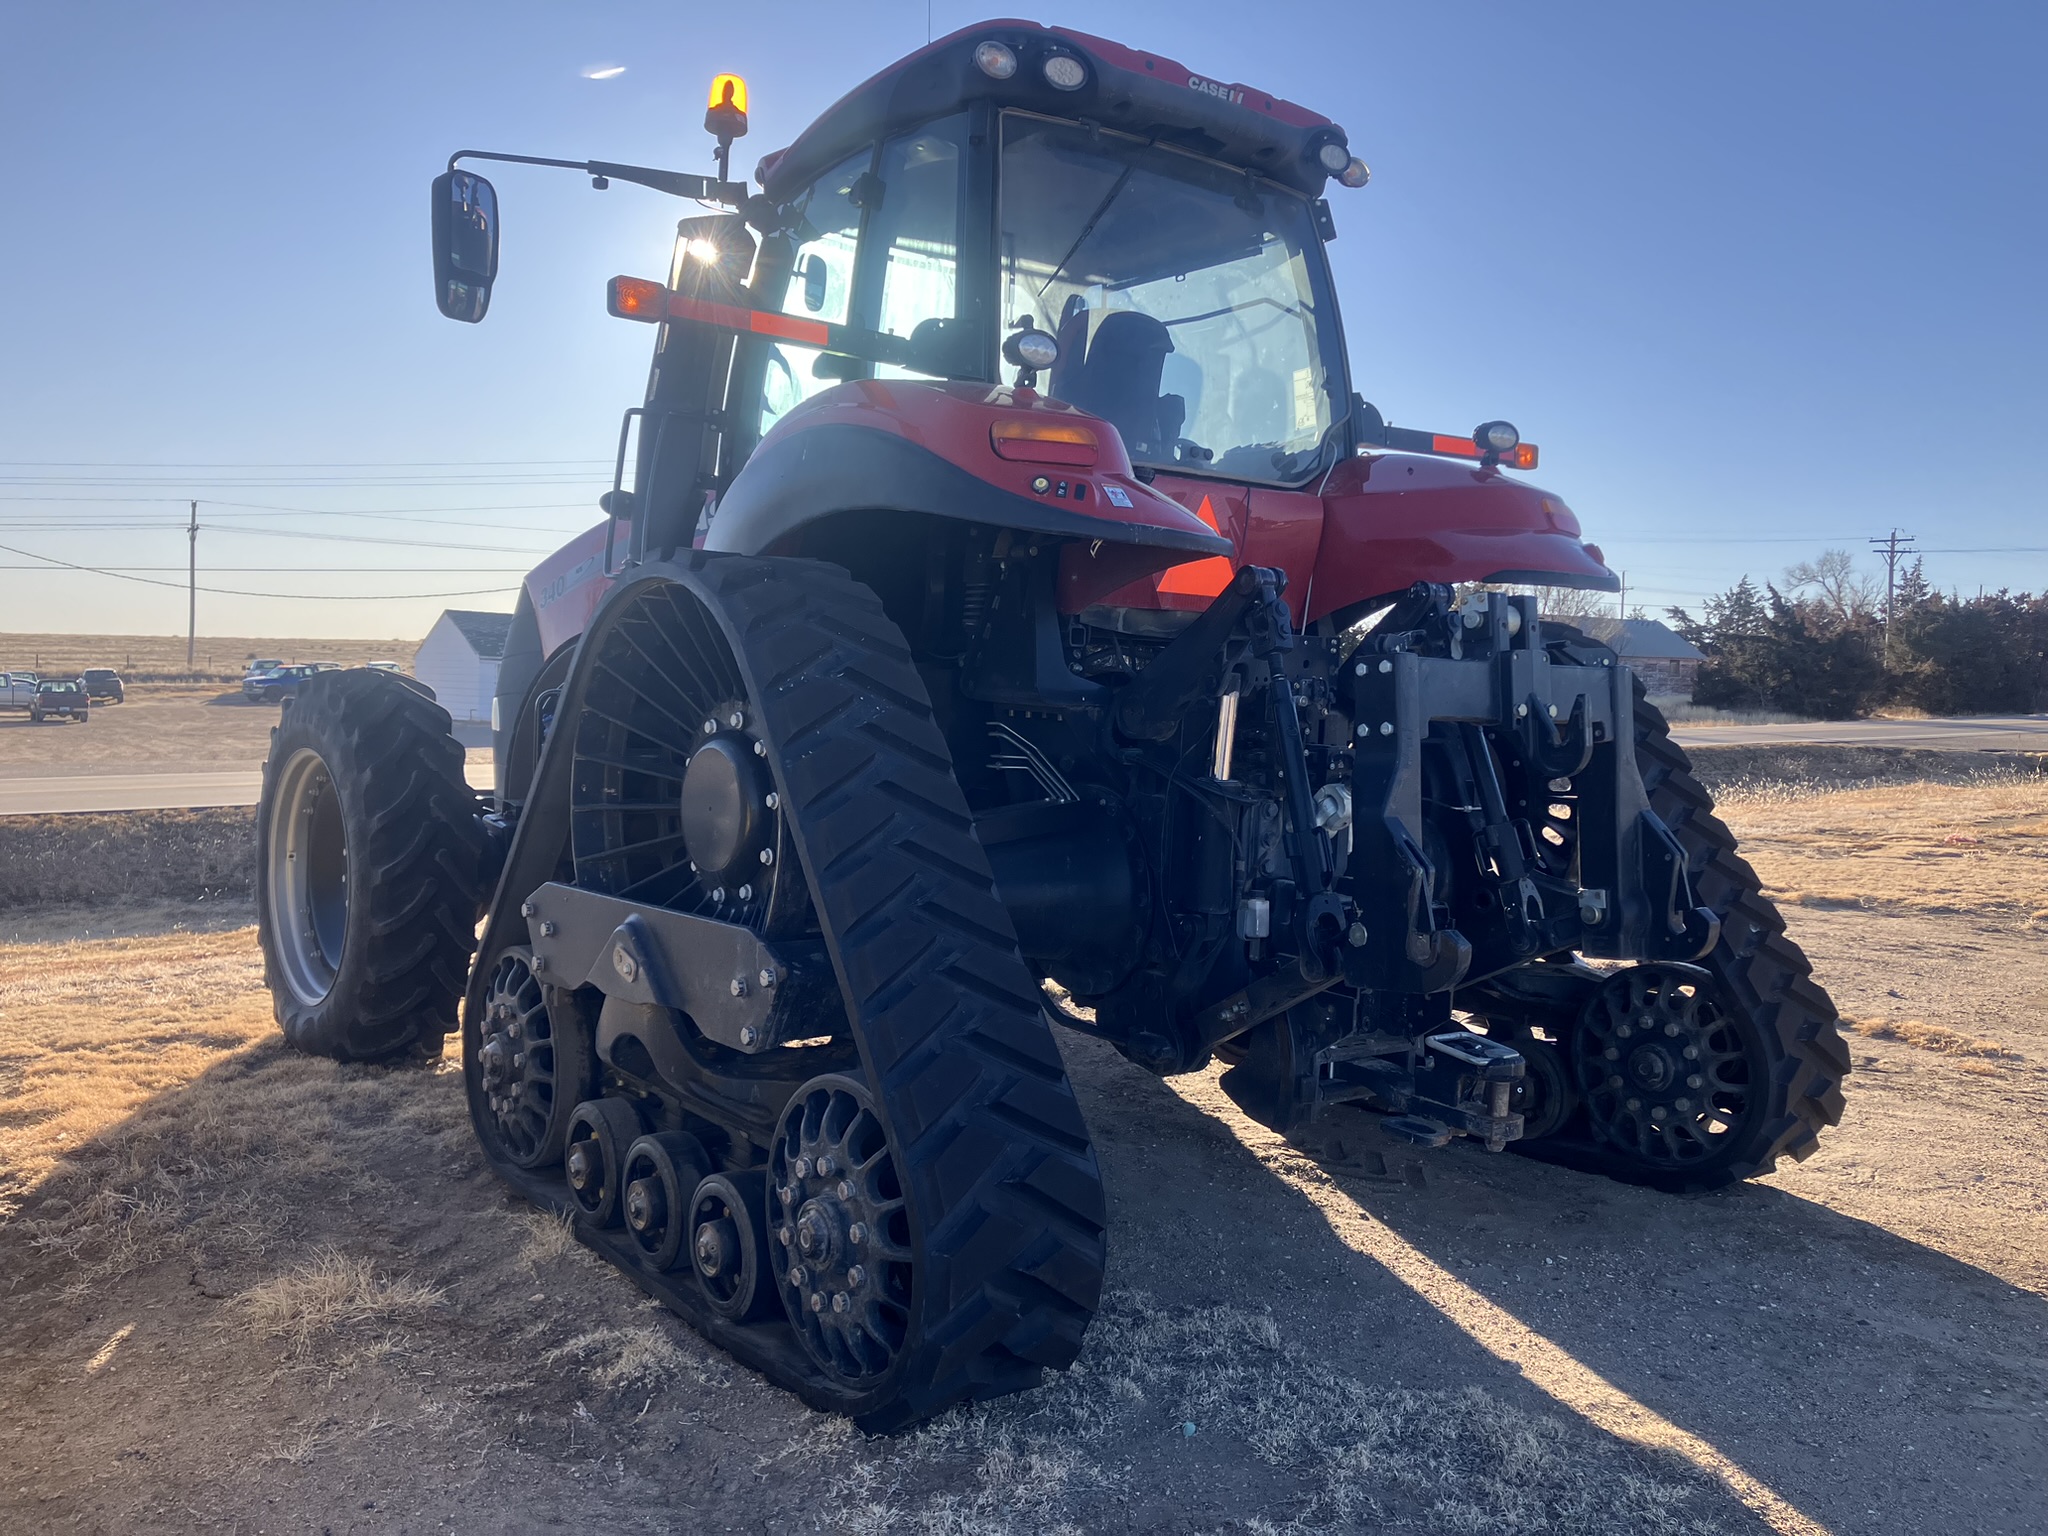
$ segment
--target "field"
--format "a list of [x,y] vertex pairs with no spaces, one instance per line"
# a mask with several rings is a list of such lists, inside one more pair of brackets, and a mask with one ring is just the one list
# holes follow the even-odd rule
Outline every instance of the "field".
[[1295,1146],[1242,1119],[1206,1073],[1160,1083],[1087,1039],[1061,1038],[1099,1146],[1112,1199],[1111,1294],[1078,1366],[1038,1392],[963,1411],[898,1440],[868,1440],[732,1366],[492,1180],[472,1148],[456,1071],[343,1068],[286,1054],[274,1037],[247,905],[173,901],[0,909],[0,1357],[12,1389],[0,1411],[0,1524],[37,1529],[810,1531],[2017,1532],[2038,1530],[2048,1430],[2048,782],[2024,766],[1842,752],[1712,754],[1731,820],[1856,1031],[1848,1116],[1811,1160],[1716,1197],[1672,1200],[1466,1145],[1414,1153],[1352,1113]]
[[74,675],[88,667],[113,667],[128,678],[143,680],[198,677],[239,682],[247,662],[260,657],[295,662],[332,661],[351,666],[384,659],[410,665],[418,640],[293,639],[203,636],[196,639],[192,665],[188,668],[185,636],[92,635],[0,633],[0,670],[31,670],[50,675]]

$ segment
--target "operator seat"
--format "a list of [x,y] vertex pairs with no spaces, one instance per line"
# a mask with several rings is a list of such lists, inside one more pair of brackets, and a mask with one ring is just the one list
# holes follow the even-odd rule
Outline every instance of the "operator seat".
[[1185,416],[1185,407],[1179,396],[1161,396],[1164,359],[1175,350],[1165,325],[1151,316],[1123,309],[1103,316],[1083,352],[1080,343],[1086,331],[1086,312],[1074,314],[1061,328],[1061,355],[1051,371],[1048,394],[1114,424],[1133,457],[1170,458]]

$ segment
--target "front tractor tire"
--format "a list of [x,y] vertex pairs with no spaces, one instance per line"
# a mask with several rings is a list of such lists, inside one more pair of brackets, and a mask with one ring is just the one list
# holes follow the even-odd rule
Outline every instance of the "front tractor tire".
[[366,669],[324,673],[307,680],[273,732],[258,815],[258,925],[266,979],[286,1041],[298,1050],[344,1061],[376,1061],[438,1055],[464,990],[483,890],[484,837],[475,796],[464,777],[465,750],[451,733],[449,714],[401,679]]

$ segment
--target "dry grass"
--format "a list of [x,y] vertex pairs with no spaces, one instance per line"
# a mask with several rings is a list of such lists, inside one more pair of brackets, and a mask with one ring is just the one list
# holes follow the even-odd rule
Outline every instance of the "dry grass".
[[285,1339],[296,1353],[305,1354],[323,1337],[339,1331],[406,1320],[442,1305],[441,1289],[405,1279],[380,1279],[367,1259],[325,1249],[290,1270],[241,1293],[235,1301],[246,1310],[252,1325],[267,1337]]
[[[872,1446],[855,1473],[859,1492],[846,1528],[869,1535],[961,1536],[1092,1529],[1102,1493],[1127,1487],[1129,1447],[1168,1436],[1244,1447],[1282,1493],[1271,1505],[1290,1513],[1252,1527],[1267,1532],[1398,1528],[1447,1533],[1623,1531],[1650,1533],[1705,1531],[1696,1503],[1702,1484],[1619,1454],[1588,1460],[1560,1419],[1526,1413],[1477,1388],[1399,1389],[1361,1381],[1284,1339],[1271,1314],[1239,1307],[1172,1306],[1144,1293],[1111,1293],[1094,1321],[1082,1359],[1035,1394],[951,1413],[899,1441]],[[900,1470],[923,1461],[954,1468],[951,1489],[909,1503],[891,1493]]]
[[255,817],[252,806],[211,809],[0,817],[0,911],[33,907],[127,905],[165,900],[200,906],[227,901],[241,909],[254,890]]
[[2048,778],[2013,777],[1974,784],[1908,784],[1859,789],[1783,786],[1764,793],[1724,792],[1726,817],[1741,839],[1744,854],[1765,873],[1766,893],[1782,905],[1972,915],[1979,920],[2038,927],[2048,922]]
[[2010,1061],[2024,1060],[2023,1055],[1995,1041],[1939,1025],[1913,1019],[1894,1020],[1853,1018],[1845,1016],[1840,1021],[1843,1027],[1856,1034],[1869,1038],[1901,1042],[1923,1050],[1950,1056]]

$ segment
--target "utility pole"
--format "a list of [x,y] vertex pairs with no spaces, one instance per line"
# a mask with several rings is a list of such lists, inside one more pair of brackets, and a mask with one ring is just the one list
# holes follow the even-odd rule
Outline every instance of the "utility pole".
[[1890,645],[1895,601],[1897,564],[1904,554],[1909,552],[1916,536],[1902,534],[1895,526],[1885,538],[1872,538],[1866,541],[1877,548],[1884,557],[1887,568],[1887,591],[1884,614],[1882,665],[1888,671],[1890,664]]
[[1626,601],[1627,583],[1627,574],[1625,570],[1618,572],[1620,583],[1618,591],[1618,605],[1617,616],[1618,620],[1625,622],[1627,617],[1627,605]]
[[193,499],[190,503],[190,520],[188,526],[188,650],[187,661],[188,673],[194,669],[196,644],[196,545],[198,529],[197,518],[198,501]]

